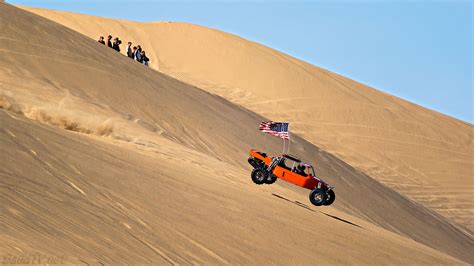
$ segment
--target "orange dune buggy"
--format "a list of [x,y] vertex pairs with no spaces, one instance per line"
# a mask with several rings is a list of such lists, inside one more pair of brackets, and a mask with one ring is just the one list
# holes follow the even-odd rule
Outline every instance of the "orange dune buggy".
[[279,178],[294,184],[311,190],[309,197],[311,203],[316,206],[327,205],[331,205],[335,200],[335,194],[332,186],[329,185],[315,175],[314,168],[309,164],[305,163],[293,156],[285,154],[278,156],[268,156],[264,153],[251,149],[248,161],[254,168],[251,174],[252,181],[258,185],[265,184],[272,184]]

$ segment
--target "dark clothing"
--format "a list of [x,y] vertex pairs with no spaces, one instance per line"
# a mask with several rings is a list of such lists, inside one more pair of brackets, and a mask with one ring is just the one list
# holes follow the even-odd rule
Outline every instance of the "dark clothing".
[[137,49],[135,53],[135,60],[141,63],[144,61],[142,61],[141,50]]
[[104,45],[105,45],[105,41],[103,40],[98,40],[98,42]]
[[120,48],[119,45],[121,45],[117,42],[115,42],[114,41],[113,46],[112,48],[118,52],[120,52]]
[[141,56],[142,58],[142,63],[147,66],[148,66],[149,58],[145,55],[142,54]]
[[127,55],[128,57],[133,59],[134,58],[134,54],[130,46],[127,46]]
[[302,176],[307,176],[307,175],[304,170],[297,170],[296,173]]
[[109,39],[107,42],[107,46],[111,48],[113,48],[112,43]]
[[300,175],[304,176],[308,176],[307,175],[305,171],[306,168],[301,166],[302,165],[298,165],[298,166],[293,168],[292,171],[293,172]]

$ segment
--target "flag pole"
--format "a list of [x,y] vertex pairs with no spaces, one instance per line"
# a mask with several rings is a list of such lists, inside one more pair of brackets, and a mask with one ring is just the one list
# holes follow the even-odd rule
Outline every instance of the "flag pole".
[[290,132],[290,127],[288,123],[288,154],[290,154],[290,145],[291,141]]

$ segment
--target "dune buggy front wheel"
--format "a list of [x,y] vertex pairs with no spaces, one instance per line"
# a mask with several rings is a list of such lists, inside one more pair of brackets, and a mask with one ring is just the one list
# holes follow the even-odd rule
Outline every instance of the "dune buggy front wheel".
[[266,173],[263,169],[257,168],[256,168],[252,171],[251,176],[252,180],[255,184],[259,185],[264,184],[267,178],[267,174]]
[[329,190],[327,193],[327,197],[324,203],[324,205],[328,206],[332,204],[335,200],[335,192],[333,190]]
[[326,192],[322,189],[320,189],[316,188],[310,192],[309,197],[311,203],[316,206],[320,206],[324,204],[326,202],[327,196]]

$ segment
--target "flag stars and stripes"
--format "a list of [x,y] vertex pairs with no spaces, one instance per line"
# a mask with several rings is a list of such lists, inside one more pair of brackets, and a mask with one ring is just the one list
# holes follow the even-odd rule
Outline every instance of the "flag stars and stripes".
[[271,121],[267,122],[262,122],[259,127],[259,130],[265,133],[284,139],[289,139],[289,123],[283,122],[276,122]]

